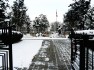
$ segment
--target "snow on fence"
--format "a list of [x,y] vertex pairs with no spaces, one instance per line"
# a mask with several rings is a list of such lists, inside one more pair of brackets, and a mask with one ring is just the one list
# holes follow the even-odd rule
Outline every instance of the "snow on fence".
[[75,31],[75,33],[80,34],[85,34],[90,35],[94,35],[94,30],[77,30],[79,31]]

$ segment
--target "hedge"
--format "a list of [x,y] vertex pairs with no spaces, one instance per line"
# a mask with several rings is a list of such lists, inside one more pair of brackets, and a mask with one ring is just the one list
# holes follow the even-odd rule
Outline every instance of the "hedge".
[[0,39],[3,43],[7,45],[7,44],[14,43],[20,41],[23,36],[24,35],[20,32],[16,31],[12,31],[12,36],[10,38],[9,34],[3,33],[5,34],[1,34],[0,32]]

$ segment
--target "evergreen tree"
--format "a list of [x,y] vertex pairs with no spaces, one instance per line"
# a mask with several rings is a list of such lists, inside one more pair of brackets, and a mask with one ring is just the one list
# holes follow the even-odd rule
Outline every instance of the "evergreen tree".
[[70,4],[71,9],[66,13],[64,17],[64,21],[68,27],[69,29],[74,28],[75,30],[80,29],[84,29],[84,25],[86,20],[85,18],[87,13],[90,6],[90,0],[89,1],[81,0],[78,1],[74,0],[76,1],[72,4]]
[[27,10],[24,4],[24,0],[16,0],[16,2],[15,0],[12,8],[13,12],[12,22],[14,26],[15,25],[16,26],[16,30],[22,31],[21,30],[22,26],[25,24],[26,18],[26,12]]
[[7,24],[5,21],[6,17],[7,18],[5,14],[6,14],[6,9],[8,5],[7,4],[7,0],[6,1],[4,0],[0,0],[0,27],[4,27],[8,25]]
[[32,22],[34,22],[33,26],[39,34],[40,31],[42,33],[46,31],[47,31],[47,29],[49,26],[49,22],[46,16],[47,15],[40,14],[38,18],[37,16],[34,21]]
[[88,14],[87,12],[86,19],[85,28],[88,29],[94,29],[94,7],[90,9],[89,8]]
[[27,33],[30,33],[30,29],[31,25],[30,26],[31,22],[30,17],[28,16],[26,16],[26,22],[25,20],[26,24],[25,22],[26,26]]

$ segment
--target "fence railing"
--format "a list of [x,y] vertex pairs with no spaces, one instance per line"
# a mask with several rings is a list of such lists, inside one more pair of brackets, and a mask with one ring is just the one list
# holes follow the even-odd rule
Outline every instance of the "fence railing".
[[94,56],[93,58],[94,54],[93,56],[94,51],[93,53],[94,49],[94,39],[90,39],[94,37],[94,35],[89,35],[82,33],[84,34],[76,34],[76,33],[72,31],[70,36],[71,40],[71,69],[74,70],[93,70],[94,68],[94,63],[93,65],[94,61]]

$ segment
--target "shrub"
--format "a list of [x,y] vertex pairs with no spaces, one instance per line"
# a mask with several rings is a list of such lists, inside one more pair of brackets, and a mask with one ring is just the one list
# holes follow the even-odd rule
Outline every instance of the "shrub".
[[20,32],[16,31],[12,31],[12,36],[9,35],[9,33],[6,33],[2,34],[1,32],[0,37],[0,41],[1,39],[3,43],[7,45],[11,43],[14,43],[20,41],[23,36],[24,35]]

